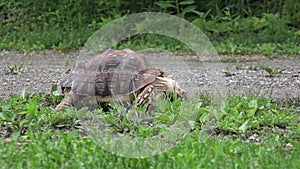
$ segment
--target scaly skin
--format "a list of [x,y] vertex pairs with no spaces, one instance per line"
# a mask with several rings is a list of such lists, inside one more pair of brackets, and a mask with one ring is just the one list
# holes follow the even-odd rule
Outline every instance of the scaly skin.
[[65,108],[73,106],[73,96],[76,94],[70,89],[68,89],[64,91],[64,98],[60,103],[60,104],[56,106],[55,110],[57,111],[61,111],[64,107]]

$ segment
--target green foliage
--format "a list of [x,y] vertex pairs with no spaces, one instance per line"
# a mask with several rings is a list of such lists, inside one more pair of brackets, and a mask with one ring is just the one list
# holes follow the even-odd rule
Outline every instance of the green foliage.
[[261,66],[260,64],[260,67],[261,69],[266,71],[269,75],[271,77],[273,77],[281,72],[282,71],[280,71],[278,66],[274,67],[275,68],[269,67],[267,66],[262,64]]
[[224,72],[226,77],[227,76],[232,76],[233,74],[230,68],[228,67],[227,66]]
[[185,17],[189,14],[195,14],[197,15],[201,14],[200,12],[196,10],[197,8],[196,2],[193,0],[185,0],[181,1],[175,0],[177,1],[157,1],[155,4],[160,7],[161,10],[159,11],[167,13],[173,12],[173,14],[175,14],[183,18],[187,18]]
[[177,40],[166,36],[153,34],[140,34],[138,35],[132,36],[125,39],[120,42],[116,45],[116,48],[122,49],[127,48],[131,48],[134,50],[141,50],[149,48],[151,49],[152,48],[158,49],[175,51],[178,50],[183,50],[188,51],[190,50],[186,45],[181,42]]
[[218,124],[219,129],[231,133],[231,132],[236,133],[241,133],[257,131],[256,132],[265,127],[274,127],[285,128],[286,126],[290,126],[297,127],[297,121],[298,119],[294,117],[294,110],[291,108],[279,108],[276,104],[271,102],[271,99],[252,97],[254,96],[240,97],[233,96],[228,98],[225,103],[222,113],[223,116],[221,121]]
[[[94,32],[106,24],[125,15],[140,12],[163,12],[178,16],[186,19],[201,29],[210,39],[220,53],[233,54],[242,53],[262,53],[270,57],[276,57],[281,54],[298,55],[300,52],[300,35],[299,31],[300,19],[299,11],[300,5],[300,1],[288,0],[284,1],[280,0],[264,1],[231,0],[227,1],[207,0],[202,1],[188,0],[160,1],[161,0],[143,1],[132,0],[128,1],[115,0],[111,1],[97,1],[89,0],[85,1],[81,0],[77,1],[73,0],[60,1],[56,2],[52,1],[20,1],[8,0],[10,1],[0,2],[0,15],[1,19],[0,26],[0,33],[2,36],[0,44],[0,49],[11,49],[26,52],[33,50],[53,49],[58,50],[66,50],[74,48],[80,48]],[[171,42],[166,38],[160,36],[146,35],[141,35],[121,42],[121,46],[141,48],[149,46],[160,47],[175,50],[182,49],[187,50],[183,45],[178,45],[178,42]],[[143,45],[146,39],[147,45]]]
[[[78,48],[82,46],[93,31],[100,28],[93,25],[93,23],[102,21],[103,17],[112,17],[117,16],[119,11],[109,10],[116,6],[111,2],[79,1],[69,0],[67,1],[60,1],[56,2],[52,1],[43,1],[39,2],[33,1],[26,1],[16,2],[14,1],[4,2],[0,4],[1,11],[1,15],[3,19],[1,23],[1,33],[3,37],[1,48],[21,49],[26,51],[31,50],[38,50],[52,48],[61,50],[73,48]],[[107,9],[107,14],[102,12]]]
[[18,65],[16,64],[11,65],[13,66],[8,66],[5,70],[5,74],[13,74],[13,75],[22,73],[23,71],[23,64]]
[[151,110],[146,109],[148,108],[150,103],[148,103],[141,107],[134,106],[129,109],[125,107],[129,107],[124,103],[109,103],[109,107],[108,111],[103,112],[103,106],[101,109],[90,112],[91,117],[104,124],[107,124],[106,130],[110,130],[112,132],[117,132],[129,135],[135,137],[143,137],[143,138],[155,136],[163,132],[169,127],[175,123],[178,118],[179,114],[183,112],[181,105],[181,100],[177,98],[171,101],[170,96],[166,99],[163,97],[157,97],[155,100],[151,101]]
[[[0,120],[1,124],[0,131],[0,162],[3,168],[122,168],[236,168],[276,168],[299,168],[299,126],[297,122],[299,116],[292,107],[281,107],[274,103],[270,99],[251,96],[240,97],[236,96],[227,98],[222,109],[218,111],[222,115],[216,121],[210,111],[213,101],[208,95],[202,93],[195,107],[199,110],[196,123],[201,124],[185,137],[182,142],[168,152],[159,155],[144,159],[121,157],[106,151],[96,144],[92,139],[81,134],[77,128],[78,120],[75,109],[68,109],[63,112],[55,112],[53,108],[57,95],[26,94],[24,90],[20,96],[11,96],[6,100],[0,100]],[[208,122],[216,122],[214,129],[218,133],[204,133],[200,130],[206,123],[213,124]],[[140,137],[148,137],[150,132],[144,127],[140,126],[138,132]],[[251,140],[249,136],[257,134],[259,142]],[[117,120],[108,113],[107,120]],[[124,125],[129,123],[124,121],[115,123]],[[166,105],[166,109],[170,111],[171,106]],[[184,109],[188,111],[189,104]],[[168,118],[162,118],[163,122]],[[115,115],[116,111],[110,112]]]

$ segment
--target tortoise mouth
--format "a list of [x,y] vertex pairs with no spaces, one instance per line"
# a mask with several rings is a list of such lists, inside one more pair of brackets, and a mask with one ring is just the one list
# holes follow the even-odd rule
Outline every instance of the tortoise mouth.
[[173,77],[157,77],[155,81],[154,80],[153,85],[157,90],[162,91],[168,92],[173,95],[176,95],[181,98],[186,98],[187,96],[186,92],[185,91],[181,89],[180,85],[177,83]]

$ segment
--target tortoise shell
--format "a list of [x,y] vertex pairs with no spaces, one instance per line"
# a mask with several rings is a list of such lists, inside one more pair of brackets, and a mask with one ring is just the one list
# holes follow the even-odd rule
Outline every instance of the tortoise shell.
[[104,97],[108,97],[114,95],[119,95],[130,94],[143,88],[147,85],[155,81],[156,77],[163,76],[163,72],[155,69],[150,69],[148,64],[144,55],[135,52],[129,49],[118,50],[110,49],[98,55],[97,55],[88,62],[83,62],[78,64],[73,72],[67,75],[60,83],[63,92],[71,89],[75,94],[82,95],[97,96]]

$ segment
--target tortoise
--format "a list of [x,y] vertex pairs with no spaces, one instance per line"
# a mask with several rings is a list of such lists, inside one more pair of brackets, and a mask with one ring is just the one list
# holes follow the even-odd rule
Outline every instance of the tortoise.
[[164,72],[154,68],[150,68],[145,56],[130,49],[117,50],[113,49],[109,49],[104,52],[93,57],[90,61],[78,64],[74,71],[64,77],[59,84],[61,87],[62,93],[64,96],[63,100],[55,107],[56,111],[60,111],[64,108],[72,106],[77,102],[82,100],[83,98],[91,96],[96,98],[97,102],[106,103],[117,101],[135,103],[137,106],[141,106],[149,96],[152,91],[155,90],[161,92],[169,92],[172,96],[177,96],[180,98],[186,98],[186,93],[178,84],[173,77],[166,76]]

